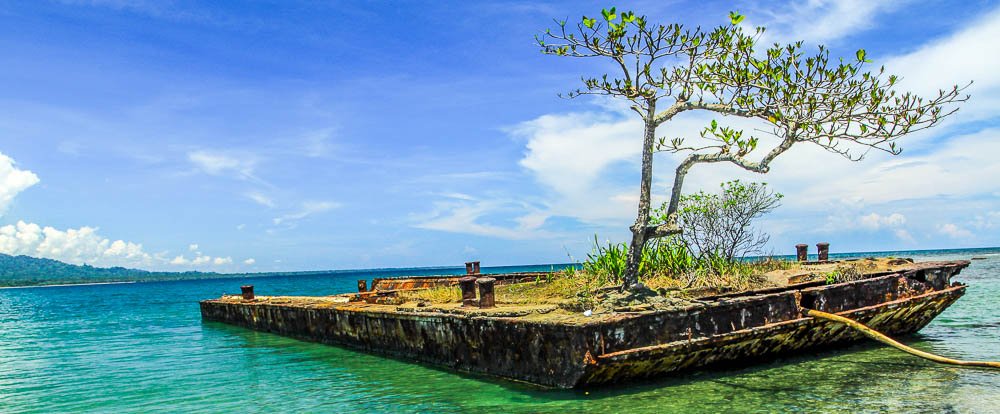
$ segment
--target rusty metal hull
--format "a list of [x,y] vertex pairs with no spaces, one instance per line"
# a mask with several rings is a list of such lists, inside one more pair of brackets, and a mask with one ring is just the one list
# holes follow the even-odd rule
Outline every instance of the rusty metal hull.
[[[578,381],[578,385],[590,385],[661,376],[675,372],[728,363],[744,365],[809,350],[841,346],[867,339],[862,334],[841,324],[806,317],[732,332],[723,335],[686,340],[610,353],[597,356]],[[943,290],[863,308],[837,313],[858,321],[888,335],[903,335],[917,332],[964,294],[966,286],[957,286]]]
[[336,303],[318,298],[257,298],[254,302],[231,297],[201,301],[202,318],[306,340],[347,347],[454,369],[559,388],[581,387],[660,376],[718,364],[746,365],[806,350],[840,346],[862,340],[862,336],[838,325],[802,316],[802,307],[844,315],[891,335],[915,333],[965,293],[965,285],[952,285],[950,279],[969,263],[963,262],[919,263],[906,270],[877,275],[858,281],[828,285],[814,283],[737,295],[724,295],[685,308],[605,315],[582,320],[537,315],[530,317],[505,312],[503,305],[488,311],[450,313],[433,309],[421,311],[394,306],[360,303]]

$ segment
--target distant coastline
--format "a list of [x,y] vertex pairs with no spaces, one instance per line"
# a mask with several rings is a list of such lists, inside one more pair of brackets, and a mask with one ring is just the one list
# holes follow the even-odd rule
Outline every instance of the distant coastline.
[[20,286],[0,286],[0,289],[17,289],[38,288],[61,287],[83,286],[96,285],[107,285],[128,284],[132,284],[142,282],[140,281],[118,281],[114,282],[103,282],[81,283],[55,284],[30,285]]
[[[0,289],[43,287],[78,286],[151,282],[245,278],[287,277],[325,275],[335,276],[339,275],[362,274],[374,277],[448,275],[464,273],[464,266],[441,266],[394,268],[350,269],[242,273],[188,272],[159,272],[122,268],[101,268],[84,265],[74,265],[50,259],[0,254]],[[898,250],[831,253],[829,257],[839,259],[859,257],[952,254],[984,255],[989,256],[1000,254],[1000,247],[964,248],[909,250]],[[549,264],[524,265],[484,266],[483,271],[487,273],[509,272],[515,269],[542,271],[549,269],[561,270],[575,263],[551,263]],[[791,259],[794,255],[772,255],[771,257]]]

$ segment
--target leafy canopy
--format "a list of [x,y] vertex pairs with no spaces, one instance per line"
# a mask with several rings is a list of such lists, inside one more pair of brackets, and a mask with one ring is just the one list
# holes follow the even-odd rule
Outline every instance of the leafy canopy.
[[[784,45],[776,43],[763,49],[757,42],[766,29],[758,26],[747,33],[740,24],[746,17],[736,12],[730,12],[729,23],[710,30],[686,27],[680,24],[650,24],[645,17],[631,12],[618,12],[614,7],[602,10],[600,17],[583,16],[575,26],[559,20],[555,31],[550,30],[536,39],[543,53],[571,57],[605,57],[617,64],[616,74],[582,78],[584,87],[570,92],[568,98],[583,95],[607,95],[627,98],[646,123],[656,126],[685,110],[704,109],[724,114],[763,120],[770,125],[770,134],[793,142],[811,142],[852,159],[861,159],[842,141],[848,141],[895,154],[901,151],[894,141],[898,136],[931,126],[950,113],[941,106],[946,103],[965,100],[959,87],[939,91],[937,98],[929,99],[896,91],[898,76],[886,75],[883,66],[873,71],[863,71],[870,61],[864,48],[857,50],[853,59],[831,60],[828,49],[820,45],[815,52],[807,53],[801,41]],[[659,140],[657,149],[672,152],[709,150],[722,159],[762,173],[767,171],[767,162],[753,163],[743,158],[757,147],[757,138],[714,121],[701,134],[713,143],[706,146],[686,146],[686,137]],[[662,112],[655,112],[656,100],[672,97],[673,105]]]

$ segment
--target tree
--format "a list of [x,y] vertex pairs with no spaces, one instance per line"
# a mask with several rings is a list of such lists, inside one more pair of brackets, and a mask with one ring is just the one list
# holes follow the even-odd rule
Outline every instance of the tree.
[[[884,74],[884,67],[872,72],[861,71],[869,61],[863,48],[850,60],[831,61],[828,50],[821,45],[815,53],[807,56],[800,42],[758,50],[756,43],[765,30],[761,26],[746,34],[739,24],[745,17],[731,11],[729,23],[709,31],[676,24],[654,24],[630,11],[619,13],[613,8],[602,11],[600,19],[585,16],[574,24],[556,20],[557,28],[535,38],[544,54],[582,58],[604,58],[615,67],[615,74],[583,78],[584,87],[568,93],[568,98],[595,94],[628,100],[644,124],[639,201],[636,222],[631,226],[632,236],[623,287],[627,289],[638,285],[638,267],[643,245],[650,239],[678,234],[677,211],[686,174],[697,164],[726,162],[757,173],[768,173],[771,161],[798,143],[811,143],[853,160],[860,160],[871,148],[898,155],[901,150],[894,141],[901,136],[934,126],[957,109],[948,105],[968,99],[957,85],[930,99],[896,91],[897,76]],[[686,137],[670,138],[657,137],[657,128],[684,112],[695,110],[757,120],[770,130],[761,132],[778,140],[770,149],[758,149],[759,137],[713,120],[690,145]],[[688,154],[676,167],[664,224],[650,224],[650,206],[653,154],[657,151]]]
[[[691,254],[702,257],[708,254],[717,255],[730,261],[761,252],[769,237],[766,233],[754,231],[752,222],[778,207],[783,196],[770,190],[765,183],[753,183],[745,184],[736,179],[722,184],[720,193],[706,193],[702,191],[681,197],[677,222],[682,231],[680,237]],[[666,212],[669,204],[664,203],[651,217],[652,224],[659,224],[667,221]]]

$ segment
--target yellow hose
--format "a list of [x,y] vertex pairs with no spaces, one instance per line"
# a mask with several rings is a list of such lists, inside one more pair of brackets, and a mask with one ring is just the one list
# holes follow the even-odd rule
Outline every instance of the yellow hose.
[[859,322],[837,315],[815,310],[803,308],[804,314],[815,318],[828,320],[844,324],[860,331],[867,336],[878,341],[913,355],[930,360],[935,362],[962,366],[1000,368],[1000,362],[980,361],[966,361],[951,359],[915,349],[902,344],[879,332]]

